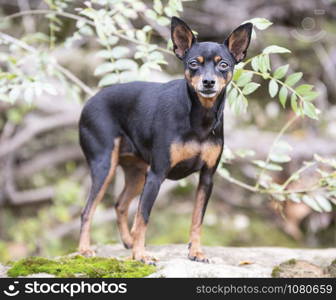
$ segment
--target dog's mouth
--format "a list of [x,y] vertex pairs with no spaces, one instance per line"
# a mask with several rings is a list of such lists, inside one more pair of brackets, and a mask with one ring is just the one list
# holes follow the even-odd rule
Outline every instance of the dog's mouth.
[[200,90],[199,93],[202,97],[207,98],[214,98],[212,97],[216,96],[217,92],[216,90],[211,89],[209,90]]

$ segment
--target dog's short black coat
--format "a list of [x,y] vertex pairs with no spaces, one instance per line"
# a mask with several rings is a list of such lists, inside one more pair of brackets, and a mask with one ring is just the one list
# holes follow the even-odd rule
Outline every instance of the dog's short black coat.
[[[79,125],[80,135],[80,143],[91,170],[92,185],[86,206],[82,214],[81,236],[79,250],[84,254],[91,254],[89,234],[91,219],[97,204],[101,200],[118,164],[125,170],[125,188],[116,203],[117,221],[123,243],[128,248],[133,247],[133,258],[151,263],[152,259],[146,255],[144,250],[145,234],[150,212],[164,178],[177,180],[183,178],[196,171],[200,171],[200,179],[192,221],[190,239],[189,258],[198,261],[207,261],[200,247],[200,229],[207,203],[211,193],[213,178],[223,149],[223,115],[226,87],[232,77],[234,65],[245,57],[250,41],[252,23],[243,24],[230,34],[223,44],[208,42],[198,42],[189,27],[180,19],[173,17],[171,29],[175,55],[183,61],[185,72],[185,79],[174,80],[167,83],[135,82],[114,85],[104,88],[88,101],[82,112]],[[141,193],[141,197],[131,233],[129,231],[127,221],[127,210],[132,199]]]

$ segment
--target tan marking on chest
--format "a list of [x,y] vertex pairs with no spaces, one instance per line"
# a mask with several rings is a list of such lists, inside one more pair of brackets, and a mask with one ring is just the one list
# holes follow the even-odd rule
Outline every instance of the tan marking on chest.
[[201,158],[207,165],[210,168],[214,166],[221,152],[221,146],[213,143],[207,142],[201,144],[192,140],[191,142],[181,143],[172,143],[170,150],[170,155],[171,167],[173,167],[177,164],[181,162],[200,155]]
[[203,144],[201,148],[201,159],[206,163],[209,168],[213,167],[215,165],[220,154],[222,149],[220,145],[212,143],[207,142]]
[[193,142],[181,143],[173,143],[171,146],[170,151],[170,155],[171,167],[173,167],[180,162],[194,157],[198,155],[200,152],[200,147],[199,143],[192,141]]

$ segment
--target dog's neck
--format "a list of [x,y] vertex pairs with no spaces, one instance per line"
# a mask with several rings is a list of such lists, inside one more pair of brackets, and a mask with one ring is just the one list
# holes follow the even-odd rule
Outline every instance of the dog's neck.
[[187,82],[185,86],[187,91],[186,94],[191,104],[190,115],[190,120],[192,129],[193,128],[199,132],[201,132],[201,136],[207,136],[219,125],[221,120],[224,107],[225,99],[225,94],[226,92],[225,87],[218,95],[215,100],[213,106],[209,107],[205,107],[202,103],[198,97],[197,93],[190,87]]

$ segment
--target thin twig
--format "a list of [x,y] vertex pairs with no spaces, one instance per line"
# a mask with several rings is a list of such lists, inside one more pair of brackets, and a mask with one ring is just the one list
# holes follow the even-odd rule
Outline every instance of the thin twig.
[[[55,68],[60,71],[64,75],[78,86],[87,94],[90,96],[94,96],[94,91],[70,71],[62,66],[56,62],[55,63]],[[38,50],[22,41],[2,32],[0,32],[0,39],[2,39],[10,43],[14,44],[27,51],[36,55],[37,55],[39,54]]]
[[[28,11],[25,11],[16,13],[8,16],[4,18],[4,21],[15,18],[30,14],[48,14],[53,13],[53,14],[65,17],[79,21],[79,20],[84,22],[94,27],[95,27],[95,23],[92,21],[84,17],[78,16],[74,14],[64,12],[49,10],[32,10]],[[113,33],[113,34],[118,37],[125,40],[136,44],[143,45],[147,46],[147,43],[140,41],[122,34],[117,31]],[[171,55],[175,54],[171,51],[167,49],[161,47],[157,47],[157,50]]]
[[[270,158],[274,148],[283,135],[288,129],[288,128],[300,117],[296,115],[293,117],[288,121],[286,123],[282,128],[275,138],[272,144],[267,157],[265,164],[266,165],[270,162]],[[265,168],[262,168],[257,179],[255,187],[258,189],[260,185],[260,182],[261,178],[265,171]]]

